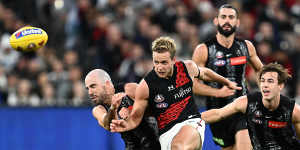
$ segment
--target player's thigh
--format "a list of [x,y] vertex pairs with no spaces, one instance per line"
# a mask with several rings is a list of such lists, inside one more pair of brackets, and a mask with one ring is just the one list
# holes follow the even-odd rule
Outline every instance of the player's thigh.
[[188,149],[196,149],[200,147],[202,143],[201,140],[202,140],[199,133],[196,128],[193,127],[189,125],[184,125],[173,139],[172,142],[172,148],[174,147]]
[[249,134],[247,129],[242,129],[244,130],[240,130],[236,133],[235,138],[236,143],[235,144],[234,149],[237,150],[251,150],[252,148],[250,139]]

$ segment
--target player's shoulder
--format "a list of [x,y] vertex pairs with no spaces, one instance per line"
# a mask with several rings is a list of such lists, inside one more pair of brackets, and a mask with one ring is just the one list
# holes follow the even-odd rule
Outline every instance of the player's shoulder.
[[190,60],[185,60],[184,63],[188,72],[190,76],[196,76],[196,73],[198,73],[198,69],[196,68],[198,68],[196,63],[194,61]]
[[124,86],[124,88],[125,92],[129,90],[137,89],[135,88],[139,85],[137,83],[131,82],[130,83],[126,83]]
[[145,80],[145,78],[141,80],[137,87],[137,90],[143,89],[144,91],[146,87],[147,90],[147,87],[148,89],[151,84],[157,84],[153,82],[155,82],[155,80]]
[[247,111],[248,99],[247,95],[244,95],[238,98],[233,102],[235,106],[236,109],[240,112],[246,113],[245,112]]
[[197,44],[197,47],[194,49],[200,53],[207,52],[210,46],[211,47],[212,45],[216,45],[218,42],[216,37],[211,37],[213,38],[206,39],[202,44],[201,42],[198,46]]
[[245,39],[239,39],[240,41],[246,43],[246,45],[249,47],[247,48],[251,47],[254,47],[253,43],[249,40]]
[[194,61],[192,60],[184,60],[183,62],[187,68],[192,67],[194,67],[196,65]]
[[195,49],[197,51],[202,51],[207,49],[207,45],[205,43],[201,43],[197,45]]
[[300,122],[300,108],[299,104],[295,103],[293,110],[292,117],[293,122]]

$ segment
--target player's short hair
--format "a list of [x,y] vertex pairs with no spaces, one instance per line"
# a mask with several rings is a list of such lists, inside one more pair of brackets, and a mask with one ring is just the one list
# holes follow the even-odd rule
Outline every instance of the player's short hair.
[[259,79],[261,79],[261,76],[266,73],[269,72],[277,72],[278,74],[278,84],[282,84],[283,83],[285,84],[288,80],[289,78],[290,80],[291,76],[288,72],[288,70],[284,68],[281,64],[275,63],[270,63],[268,64],[263,66],[259,73]]
[[152,51],[155,52],[161,53],[165,52],[169,52],[171,56],[171,59],[173,59],[175,55],[176,51],[176,47],[175,42],[172,38],[166,36],[164,37],[160,37],[153,41],[152,44]]
[[232,9],[236,12],[236,16],[238,19],[239,15],[237,8],[236,8],[232,5],[228,4],[224,4],[219,7],[217,16],[219,16],[220,10],[224,8]]
[[101,83],[102,84],[103,84],[107,81],[113,82],[111,80],[111,79],[110,75],[105,71],[102,69],[95,69],[91,71],[86,75],[86,78],[90,76],[91,76],[91,74],[97,75],[96,76],[99,80]]
[[104,82],[108,81],[112,82],[110,77],[108,73],[105,71],[101,69],[97,69],[98,75],[99,78],[102,83],[106,83]]

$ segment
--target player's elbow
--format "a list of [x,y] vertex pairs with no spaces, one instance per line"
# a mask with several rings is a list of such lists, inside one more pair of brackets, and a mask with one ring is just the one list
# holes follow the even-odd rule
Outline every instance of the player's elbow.
[[212,122],[211,121],[209,115],[209,113],[208,112],[204,112],[202,113],[201,114],[201,119],[203,120],[207,123],[214,123]]
[[202,113],[201,116],[202,119],[207,123],[213,123],[218,122],[218,121],[223,119],[222,115],[215,109],[213,109]]
[[103,124],[99,121],[98,120],[98,125],[109,131],[110,131],[110,124],[109,123],[105,123]]
[[214,73],[211,69],[206,68],[202,68],[203,74],[204,74],[202,78],[202,80],[207,81],[212,81],[212,80],[211,76],[212,77]]
[[140,116],[136,116],[134,115],[130,117],[133,117],[129,120],[131,125],[131,129],[133,129],[137,127],[141,122],[141,120],[142,120]]

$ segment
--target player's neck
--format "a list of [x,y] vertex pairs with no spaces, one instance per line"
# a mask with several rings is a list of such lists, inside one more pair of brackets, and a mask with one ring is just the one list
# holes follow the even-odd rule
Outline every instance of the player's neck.
[[234,35],[235,37],[234,33],[228,37],[226,37],[218,32],[216,36],[218,43],[224,47],[229,48],[232,46],[234,39]]
[[264,107],[268,109],[269,111],[273,111],[277,109],[280,103],[280,94],[278,95],[272,99],[263,99],[263,103]]

